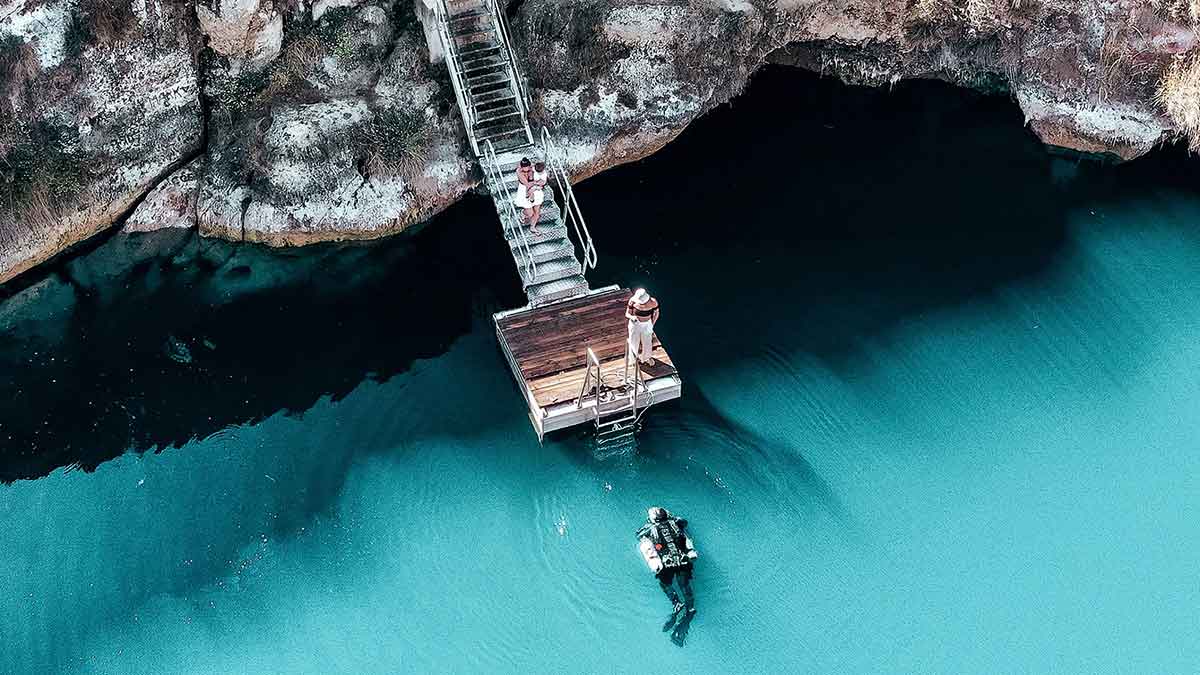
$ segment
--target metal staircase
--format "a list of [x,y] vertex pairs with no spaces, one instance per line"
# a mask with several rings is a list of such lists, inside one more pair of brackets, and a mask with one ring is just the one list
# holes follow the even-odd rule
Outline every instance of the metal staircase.
[[[527,87],[516,64],[504,16],[494,0],[432,0],[452,84],[470,145],[484,174],[485,184],[495,206],[531,308],[584,295],[590,290],[584,274],[597,264],[596,250],[566,173],[564,157],[545,128],[536,138],[529,126]],[[520,212],[511,201],[518,185],[516,170],[521,158],[545,162],[550,174],[536,236],[520,220]]]

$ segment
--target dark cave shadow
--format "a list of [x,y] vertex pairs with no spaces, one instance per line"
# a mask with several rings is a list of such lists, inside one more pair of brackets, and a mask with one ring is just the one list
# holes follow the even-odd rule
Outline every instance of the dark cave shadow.
[[415,360],[439,356],[456,339],[478,327],[483,316],[524,302],[501,241],[490,203],[471,198],[439,217],[434,228],[367,246],[320,246],[285,252],[200,239],[189,234],[119,235],[87,255],[49,270],[31,282],[59,288],[63,307],[45,322],[54,325],[53,335],[0,335],[0,383],[7,394],[0,420],[0,482],[39,477],[63,466],[90,470],[125,452],[176,447],[236,424],[254,423],[281,411],[290,414],[306,411],[322,396],[339,400],[365,380],[384,381],[409,369]]
[[[577,190],[604,258],[591,283],[646,284],[666,303],[661,334],[682,371],[735,363],[747,353],[743,342],[810,353],[836,371],[855,367],[864,342],[885,334],[912,316],[985,298],[1006,286],[1043,274],[1072,249],[1064,214],[1088,196],[1142,188],[1168,175],[1182,181],[1178,154],[1163,153],[1132,168],[1075,163],[1051,155],[1027,132],[1013,103],[929,82],[902,85],[891,91],[850,87],[793,69],[767,68],[743,97],[697,122],[677,141],[643,162],[614,170],[581,184]],[[423,232],[365,246],[316,246],[294,251],[271,251],[175,234],[116,236],[87,254],[23,279],[22,287],[47,286],[39,301],[61,299],[61,315],[38,324],[35,337],[0,333],[0,386],[6,394],[0,418],[0,482],[39,477],[66,465],[89,470],[124,452],[168,448],[280,412],[304,412],[324,395],[338,400],[366,380],[385,380],[407,370],[415,360],[441,355],[455,339],[486,324],[490,312],[525,304],[489,203],[472,197],[441,215]],[[191,362],[174,360],[183,345]],[[147,252],[163,237],[166,250]]]
[[1184,187],[1182,151],[1170,150],[1121,167],[1050,152],[1025,127],[1018,107],[1006,97],[987,96],[936,82],[905,82],[892,90],[852,87],[789,68],[764,68],[743,96],[693,124],[678,140],[644,161],[584,181],[576,191],[596,231],[605,259],[600,274],[614,282],[651,288],[665,305],[660,335],[685,376],[690,368],[735,364],[753,349],[780,346],[815,356],[837,373],[858,366],[863,343],[883,337],[912,317],[987,299],[1009,287],[1042,277],[1075,251],[1067,214],[1085,202],[1141,193],[1166,181]]

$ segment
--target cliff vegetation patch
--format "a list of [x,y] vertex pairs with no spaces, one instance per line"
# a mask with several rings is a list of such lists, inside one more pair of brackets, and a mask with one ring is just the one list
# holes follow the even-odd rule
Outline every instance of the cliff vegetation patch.
[[524,4],[528,11],[521,14],[514,31],[525,39],[515,39],[524,72],[531,73],[531,83],[535,89],[553,89],[572,91],[601,77],[611,68],[612,64],[629,56],[630,48],[607,38],[598,27],[603,25],[612,7],[610,0],[585,0],[581,2]]
[[97,44],[110,44],[125,38],[136,25],[138,21],[132,6],[132,0],[78,0],[78,16],[83,20],[76,25],[81,32],[78,39]]
[[1167,71],[1158,94],[1158,99],[1181,132],[1187,134],[1190,149],[1194,152],[1200,152],[1200,54],[1190,58],[1175,61]]

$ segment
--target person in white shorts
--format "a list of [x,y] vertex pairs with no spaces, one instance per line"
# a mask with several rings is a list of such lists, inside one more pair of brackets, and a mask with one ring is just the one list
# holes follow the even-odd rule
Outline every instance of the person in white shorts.
[[628,302],[626,314],[628,321],[629,338],[630,344],[639,363],[646,365],[652,365],[654,361],[652,357],[654,326],[657,322],[660,314],[658,301],[654,298],[644,289],[638,288]]

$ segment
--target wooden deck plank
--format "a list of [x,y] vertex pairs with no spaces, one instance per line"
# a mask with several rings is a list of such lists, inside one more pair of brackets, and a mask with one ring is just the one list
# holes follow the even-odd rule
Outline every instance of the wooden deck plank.
[[[577,401],[586,373],[586,368],[581,366],[555,375],[535,380],[529,383],[535,399],[541,407]],[[655,367],[643,367],[643,374],[648,380],[656,376],[674,374],[674,369],[665,351],[658,347],[653,354],[658,363]],[[601,364],[602,377],[620,373],[625,365],[622,358]]]
[[[602,374],[619,373],[624,364],[627,335],[627,323],[624,316],[626,303],[632,292],[627,289],[616,289],[515,314],[498,320],[498,326],[526,384],[531,390],[538,405],[542,407],[576,400],[586,375],[586,351],[590,346],[601,362]],[[644,376],[648,379],[673,375],[676,370],[664,347],[656,335],[652,354],[656,361],[656,366],[643,367]]]

